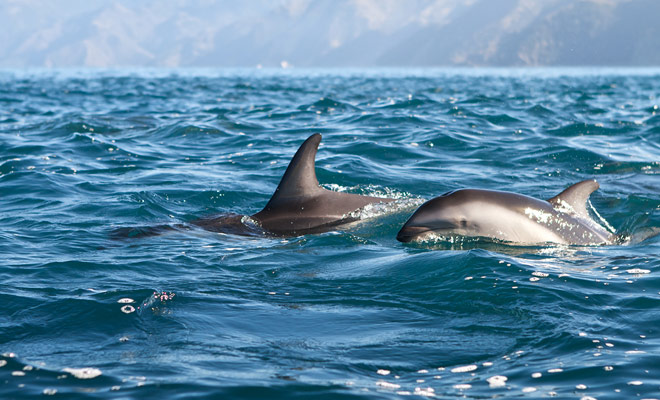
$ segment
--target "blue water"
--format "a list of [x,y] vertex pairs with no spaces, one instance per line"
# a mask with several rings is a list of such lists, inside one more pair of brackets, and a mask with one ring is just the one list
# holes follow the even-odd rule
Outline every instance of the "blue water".
[[[408,395],[447,398],[660,398],[660,236],[660,158],[660,70],[215,71],[0,71],[0,354],[0,399],[19,399],[52,394],[61,398],[155,398],[180,399],[233,398],[339,398],[384,399]],[[574,182],[596,178],[602,187],[590,197],[594,207],[624,239],[625,244],[600,247],[524,247],[504,244],[398,243],[395,234],[421,201],[461,187],[507,190],[549,199]],[[367,215],[360,223],[333,232],[285,239],[225,235],[192,228],[150,237],[116,240],[111,234],[116,228],[184,223],[221,213],[254,214],[266,204],[297,147],[315,131],[324,135],[317,159],[318,180],[328,189],[397,198],[396,206]]]

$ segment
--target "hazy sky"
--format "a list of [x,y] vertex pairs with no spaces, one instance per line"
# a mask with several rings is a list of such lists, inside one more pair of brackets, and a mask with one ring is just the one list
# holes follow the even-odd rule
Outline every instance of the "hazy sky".
[[660,1],[650,0],[254,0],[247,1],[229,0],[0,0],[0,22],[3,38],[0,42],[0,67],[121,67],[125,66],[202,67],[264,67],[479,66],[611,65],[637,66],[660,65]]

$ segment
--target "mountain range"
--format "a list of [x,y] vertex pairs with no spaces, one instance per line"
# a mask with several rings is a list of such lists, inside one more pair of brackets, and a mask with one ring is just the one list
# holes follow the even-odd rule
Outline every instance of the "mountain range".
[[4,38],[0,42],[0,67],[400,67],[469,66],[660,66],[660,1],[654,0],[249,0],[164,0],[0,0],[0,22]]

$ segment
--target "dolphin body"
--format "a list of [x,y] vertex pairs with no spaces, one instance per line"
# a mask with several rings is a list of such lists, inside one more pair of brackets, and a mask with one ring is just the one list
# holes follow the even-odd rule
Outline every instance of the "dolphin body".
[[420,206],[398,233],[397,240],[405,243],[434,236],[447,237],[461,236],[466,237],[480,237],[527,245],[550,243],[574,245],[593,245],[610,244],[615,241],[615,236],[591,218],[586,207],[590,194],[600,187],[596,180],[587,180],[572,185],[558,195],[546,201],[511,192],[473,189],[460,189],[432,199]]
[[[374,197],[331,191],[320,187],[315,170],[315,159],[321,139],[320,133],[315,133],[302,144],[290,162],[277,188],[264,209],[250,216],[235,214],[223,214],[215,217],[198,219],[189,223],[209,231],[247,236],[275,236],[290,237],[329,231],[338,226],[353,222],[359,219],[355,212],[370,204],[391,202],[395,199]],[[114,237],[143,237],[157,235],[166,231],[189,229],[185,224],[164,225],[136,228],[120,228],[114,232]]]
[[288,237],[329,231],[338,226],[353,222],[359,219],[355,212],[370,204],[391,202],[395,199],[365,196],[328,190],[321,187],[317,179],[315,169],[315,159],[322,136],[316,132],[304,142],[293,157],[272,197],[263,209],[250,217],[258,226],[245,225],[245,217],[238,215],[227,215],[209,220],[199,220],[192,223],[208,230],[227,233],[241,234],[246,226],[251,233]]

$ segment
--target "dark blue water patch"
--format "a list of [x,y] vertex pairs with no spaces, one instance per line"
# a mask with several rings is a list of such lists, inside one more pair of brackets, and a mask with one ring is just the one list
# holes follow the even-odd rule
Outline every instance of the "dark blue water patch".
[[[1,72],[0,76],[0,159],[0,398],[31,398],[48,395],[70,398],[398,398],[408,394],[446,398],[537,397],[618,399],[658,397],[658,317],[654,311],[660,304],[660,203],[657,107],[658,75],[621,71],[249,71],[100,71]],[[421,201],[463,187],[513,191],[544,199],[579,181],[596,178],[601,184],[590,203],[624,240],[624,244],[601,247],[522,246],[481,242],[400,244],[394,237]],[[395,207],[337,231],[292,238],[246,237],[207,231],[194,225],[195,220],[231,213],[250,215],[264,208],[300,142],[316,131],[324,134],[317,158],[317,177],[325,189],[399,198]],[[167,227],[156,235],[116,239],[116,229]],[[504,385],[490,384],[492,376],[506,376]]]

